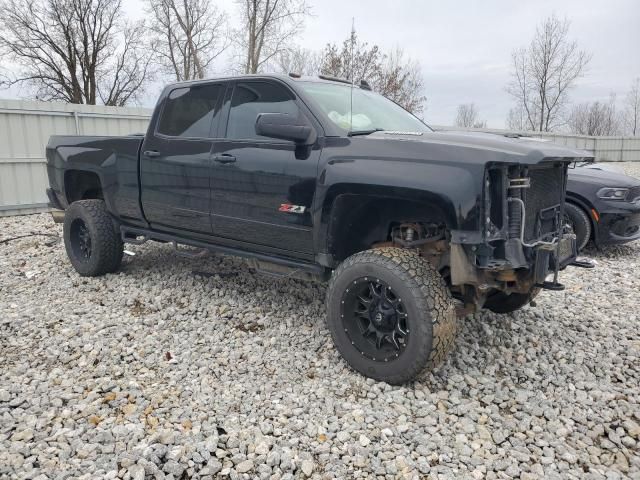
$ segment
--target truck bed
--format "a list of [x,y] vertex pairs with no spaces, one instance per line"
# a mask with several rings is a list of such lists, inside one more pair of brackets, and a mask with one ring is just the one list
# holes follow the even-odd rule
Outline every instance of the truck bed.
[[[75,192],[73,188],[75,178],[79,175],[95,175],[102,186],[104,199],[110,212],[128,222],[142,226],[146,225],[141,207],[139,195],[139,153],[144,136],[52,136],[46,148],[47,172],[53,194],[64,209],[74,200],[73,195],[82,195],[82,192]],[[65,189],[66,181],[69,188]]]

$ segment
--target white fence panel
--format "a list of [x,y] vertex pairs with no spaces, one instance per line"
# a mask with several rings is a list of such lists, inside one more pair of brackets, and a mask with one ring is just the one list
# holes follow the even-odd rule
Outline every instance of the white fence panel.
[[48,183],[45,159],[45,148],[50,135],[125,135],[145,132],[151,113],[150,109],[125,107],[112,107],[12,100],[0,100],[0,216],[41,211],[46,209],[47,200],[45,192]]

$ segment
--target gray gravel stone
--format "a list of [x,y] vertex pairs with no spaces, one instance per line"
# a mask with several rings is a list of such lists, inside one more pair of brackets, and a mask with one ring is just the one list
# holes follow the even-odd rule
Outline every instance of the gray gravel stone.
[[506,441],[507,437],[507,435],[504,431],[500,430],[495,430],[492,434],[492,438],[495,443],[499,445]]
[[10,394],[7,390],[3,389],[0,389],[0,402],[9,402],[10,398],[11,398]]
[[301,464],[301,469],[304,475],[308,477],[310,477],[313,471],[314,465],[312,461],[308,460],[304,460]]
[[[125,258],[120,272],[99,278],[80,278],[70,267],[61,242],[48,247],[39,236],[3,243],[0,253],[0,478],[212,478],[223,474],[230,478],[432,478],[437,479],[640,478],[640,370],[637,294],[640,289],[640,243],[585,252],[600,264],[593,270],[566,269],[561,276],[565,292],[542,292],[534,305],[505,317],[484,311],[465,319],[451,357],[436,372],[427,372],[410,385],[394,387],[369,380],[351,371],[335,352],[323,321],[325,285],[255,275],[240,259],[212,256],[197,260],[178,257],[168,245],[128,246],[137,256]],[[0,219],[0,240],[31,232],[62,234],[47,214]],[[640,164],[625,167],[640,175]]]
[[245,473],[250,471],[254,468],[254,464],[252,460],[246,460],[241,462],[235,466],[236,471],[240,473]]
[[184,472],[185,468],[184,466],[173,460],[170,460],[164,465],[163,470],[166,472],[178,477]]
[[131,475],[131,479],[134,480],[144,480],[145,476],[145,470],[143,466],[137,465],[133,465],[129,470],[129,474]]

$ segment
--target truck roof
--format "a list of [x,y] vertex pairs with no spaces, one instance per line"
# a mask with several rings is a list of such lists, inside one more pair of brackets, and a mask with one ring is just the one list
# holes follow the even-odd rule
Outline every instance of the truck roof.
[[[311,76],[304,76],[294,73],[287,74],[246,74],[223,76],[216,76],[203,79],[191,80],[168,83],[167,87],[183,86],[193,85],[201,83],[206,83],[217,80],[224,81],[228,81],[248,79],[276,79],[289,84],[294,84],[299,81],[323,83],[334,83],[351,85],[351,82],[347,79],[325,75]],[[366,81],[352,84],[356,88],[371,89]]]

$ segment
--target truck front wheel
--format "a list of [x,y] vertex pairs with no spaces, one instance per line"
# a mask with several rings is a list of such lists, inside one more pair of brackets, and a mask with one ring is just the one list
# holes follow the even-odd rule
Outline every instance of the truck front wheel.
[[359,252],[346,259],[334,272],[329,285],[327,299],[327,323],[337,349],[351,367],[365,376],[392,384],[401,384],[411,380],[426,367],[432,368],[442,361],[453,344],[457,331],[455,308],[450,292],[437,270],[415,252],[398,248],[389,247]]
[[72,265],[81,276],[98,276],[116,271],[121,263],[123,252],[123,242],[102,200],[81,200],[72,203],[65,212],[64,227],[64,239],[67,255]]

